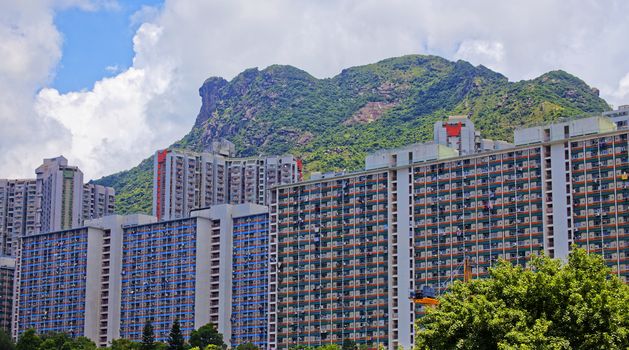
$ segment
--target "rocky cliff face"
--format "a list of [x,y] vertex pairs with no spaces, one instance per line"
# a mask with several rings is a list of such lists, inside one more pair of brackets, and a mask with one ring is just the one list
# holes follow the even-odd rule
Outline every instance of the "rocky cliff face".
[[[215,139],[226,138],[235,143],[239,155],[292,153],[303,158],[307,171],[319,171],[361,168],[365,152],[432,139],[432,122],[452,114],[469,115],[485,137],[511,140],[514,127],[609,109],[607,103],[598,96],[598,92],[576,77],[562,71],[552,71],[530,81],[509,82],[507,78],[482,66],[475,67],[464,61],[451,62],[440,57],[414,55],[388,59],[374,64],[346,69],[331,79],[318,79],[295,67],[274,65],[262,70],[255,68],[246,70],[230,81],[217,77],[208,78],[199,90],[203,103],[192,130],[172,147],[203,151]],[[101,179],[99,183],[115,186],[118,196],[119,212],[150,211],[150,185],[145,183],[150,177],[150,162],[144,162],[139,167]]]

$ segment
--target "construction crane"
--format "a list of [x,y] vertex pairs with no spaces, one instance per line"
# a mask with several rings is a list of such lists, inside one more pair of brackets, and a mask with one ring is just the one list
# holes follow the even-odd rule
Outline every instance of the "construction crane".
[[[419,292],[412,291],[410,297],[413,303],[429,306],[433,307],[439,305],[439,300],[436,296],[434,288],[424,285]],[[465,257],[463,265],[463,277],[465,282],[471,281],[472,277],[472,273],[471,266],[469,261],[469,257]]]

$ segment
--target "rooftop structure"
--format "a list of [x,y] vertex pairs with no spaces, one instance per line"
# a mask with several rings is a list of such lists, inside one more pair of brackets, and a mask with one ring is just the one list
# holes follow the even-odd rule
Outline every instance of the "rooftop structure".
[[495,141],[487,139],[482,139],[479,131],[476,131],[474,124],[467,116],[451,116],[445,121],[435,122],[433,131],[434,143],[442,145],[457,150],[459,155],[467,155],[481,152],[508,148],[513,146],[505,141]]

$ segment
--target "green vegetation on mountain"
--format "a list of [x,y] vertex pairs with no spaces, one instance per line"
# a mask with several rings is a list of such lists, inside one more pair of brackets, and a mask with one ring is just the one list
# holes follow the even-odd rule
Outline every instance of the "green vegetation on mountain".
[[[444,119],[449,115],[469,115],[485,138],[511,140],[513,128],[610,109],[607,103],[598,96],[598,92],[579,79],[563,71],[552,71],[532,80],[511,83],[502,75],[482,66],[475,67],[466,61],[452,62],[436,56],[410,55],[381,61],[377,63],[346,69],[333,78],[318,79],[295,67],[275,65],[262,70],[247,69],[230,81],[216,77],[208,78],[200,89],[202,106],[191,132],[172,146],[198,151],[206,149],[213,139],[225,138],[235,143],[238,156],[291,153],[304,159],[305,171],[356,170],[362,167],[365,154],[370,151],[430,140],[434,121]],[[117,210],[122,213],[151,211],[152,157],[132,169],[106,177],[95,182],[115,187],[117,194]]]

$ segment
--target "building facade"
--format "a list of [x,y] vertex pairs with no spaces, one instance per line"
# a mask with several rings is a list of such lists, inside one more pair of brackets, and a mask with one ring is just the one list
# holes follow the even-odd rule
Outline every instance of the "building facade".
[[41,206],[40,210],[41,214],[38,232],[48,232],[69,229],[73,227],[77,227],[82,223],[83,175],[81,171],[76,166],[69,166],[66,158],[62,156],[46,159],[45,158],[43,164],[36,169],[37,179],[37,192],[40,199]]
[[88,183],[83,186],[82,215],[82,222],[99,218],[114,214],[115,210],[115,190],[110,187]]
[[192,210],[218,204],[233,204],[253,203],[263,205],[267,204],[271,187],[276,185],[296,182],[300,179],[301,163],[292,156],[281,156],[238,158],[232,158],[230,153],[225,153],[233,148],[220,148],[212,152],[196,153],[185,151],[164,150],[156,152],[154,163],[153,213],[160,221],[188,217]]
[[30,235],[22,237],[16,261],[15,288],[12,329],[14,339],[29,328],[36,329],[38,333],[63,332],[73,336],[86,336],[101,346],[107,345],[110,340],[119,338],[119,312],[121,276],[120,265],[122,242],[122,226],[154,220],[146,215],[133,215],[128,217],[112,216],[86,222],[86,226],[77,228]]
[[[448,146],[465,144],[453,139],[469,123],[455,118],[456,131],[447,131],[451,123],[435,124],[444,128],[450,144],[435,143],[410,145],[399,149],[378,151],[367,156],[365,172],[317,177],[310,181],[276,187],[271,207],[271,258],[270,309],[269,348],[286,349],[295,344],[309,345],[340,344],[346,339],[373,346],[383,345],[389,348],[412,346],[414,339],[413,321],[425,312],[408,298],[411,292],[428,287],[441,295],[453,281],[463,279],[465,263],[469,264],[474,278],[487,276],[489,268],[500,259],[525,266],[532,255],[542,253],[565,260],[574,243],[592,253],[601,254],[614,273],[627,284],[629,247],[627,198],[629,187],[629,132],[621,118],[591,117],[517,130],[514,144],[479,148],[467,153]],[[380,197],[377,207],[364,205]],[[375,189],[370,184],[374,181],[380,185]]]
[[[167,341],[173,320],[178,319],[184,336],[188,337],[192,331],[210,322],[216,325],[227,343],[240,339],[238,335],[232,336],[233,322],[238,331],[256,322],[262,317],[266,318],[266,310],[251,307],[239,296],[255,292],[252,288],[264,289],[266,285],[264,279],[256,283],[241,277],[244,263],[249,263],[255,249],[246,235],[264,236],[268,229],[267,207],[251,204],[235,205],[216,205],[208,209],[194,210],[189,218],[170,220],[124,228],[120,325],[120,337],[140,341],[144,324],[150,319],[155,329],[156,341]],[[259,247],[255,254],[266,254],[265,246]],[[260,312],[253,320],[249,318],[253,310]],[[232,304],[238,313],[233,315]]]
[[60,230],[81,226],[85,220],[90,220],[109,215],[114,214],[115,192],[113,188],[92,184],[82,184],[83,178],[81,171],[76,167],[69,166],[66,159],[61,156],[55,158],[45,159],[43,164],[37,168],[37,179],[0,179],[0,254],[15,256],[16,250],[16,242],[20,237],[36,233]]
[[[215,324],[227,343],[255,341],[260,344],[266,343],[266,325],[268,280],[260,277],[268,276],[268,207],[252,204],[224,205],[193,211],[189,218],[157,222],[156,218],[144,215],[112,216],[86,221],[84,227],[23,236],[17,259],[12,323],[14,339],[31,327],[40,333],[64,332],[74,336],[85,336],[104,347],[114,339],[141,340],[143,326],[150,320],[155,328],[156,341],[166,341],[173,322],[179,319],[184,336],[188,337],[192,331],[210,322]],[[257,332],[249,334],[254,327]]]
[[267,349],[268,321],[269,275],[269,220],[268,211],[255,215],[250,215],[239,217],[233,219],[232,240],[232,302],[231,321],[232,327],[231,344],[232,348],[247,343],[251,343],[262,349]]
[[14,256],[16,252],[18,239],[23,236],[35,233],[38,228],[39,216],[40,200],[37,194],[37,184],[35,179],[26,179],[10,180],[0,179],[0,255],[5,255]]
[[12,257],[4,256],[0,256],[0,330],[4,331],[7,335],[11,333],[11,319],[13,303],[12,304],[14,283],[13,283],[15,271],[15,261]]
[[314,346],[330,343],[341,343],[345,339],[351,339],[361,344],[390,347],[397,336],[397,289],[399,249],[392,236],[396,234],[389,223],[394,219],[390,208],[393,194],[392,180],[388,171],[384,170],[313,181],[279,187],[271,211],[271,253],[269,343],[271,348],[285,348],[299,344]]

